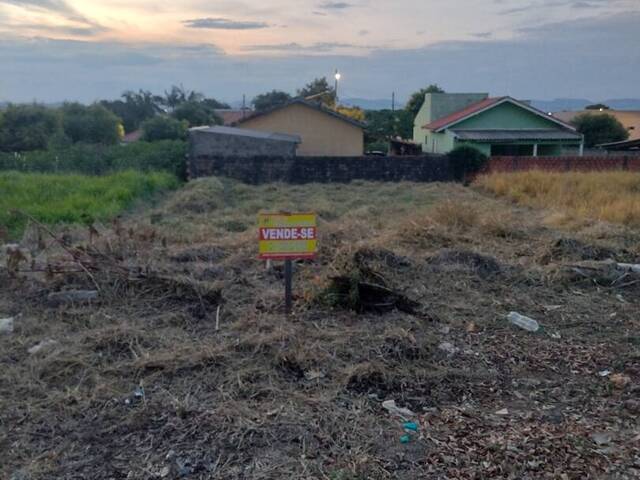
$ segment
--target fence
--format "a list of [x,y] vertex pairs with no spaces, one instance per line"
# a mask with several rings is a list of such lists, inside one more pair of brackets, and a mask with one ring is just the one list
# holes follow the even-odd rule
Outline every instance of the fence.
[[640,171],[640,156],[636,155],[612,155],[608,156],[602,155],[597,156],[561,156],[539,157],[498,156],[490,158],[485,171],[490,173],[503,172],[525,171],[534,169],[550,171],[594,171],[619,170]]
[[374,156],[342,157],[294,157],[290,158],[279,156],[232,157],[192,156],[188,160],[189,176],[192,179],[205,176],[218,175],[234,178],[250,184],[281,182],[299,184],[315,182],[322,183],[337,182],[348,182],[353,180],[434,182],[439,181],[449,181],[453,179],[449,166],[449,159],[443,155],[422,155],[420,156]]

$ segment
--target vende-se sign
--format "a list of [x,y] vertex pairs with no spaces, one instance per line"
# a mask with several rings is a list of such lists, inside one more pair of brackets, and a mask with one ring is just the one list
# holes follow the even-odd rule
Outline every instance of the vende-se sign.
[[314,258],[317,247],[317,238],[316,217],[314,213],[265,213],[259,215],[258,221],[259,231],[259,258],[278,260]]

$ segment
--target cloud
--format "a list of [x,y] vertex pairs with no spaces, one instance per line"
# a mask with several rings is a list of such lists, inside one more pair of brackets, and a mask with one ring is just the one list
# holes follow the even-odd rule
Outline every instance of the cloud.
[[34,99],[52,102],[66,99],[85,101],[118,97],[123,90],[141,88],[160,93],[173,84],[180,84],[226,101],[234,101],[246,94],[248,98],[274,88],[292,92],[313,78],[331,75],[337,66],[344,75],[341,88],[345,97],[382,98],[395,91],[399,99],[407,98],[412,92],[429,83],[438,83],[448,91],[487,91],[494,95],[511,95],[517,98],[538,99],[565,97],[598,99],[636,97],[640,80],[640,37],[637,32],[640,13],[628,12],[624,14],[546,24],[519,30],[514,38],[505,40],[474,40],[441,43],[413,49],[365,49],[357,45],[336,42],[312,43],[293,42],[256,48],[238,56],[225,55],[214,45],[130,44],[102,41],[65,41],[40,38],[2,38],[0,45],[0,62],[3,74],[0,78],[0,100],[29,101]]
[[493,32],[480,32],[476,33],[473,33],[472,36],[481,39],[488,39],[492,37],[493,36]]
[[326,1],[318,5],[318,8],[325,10],[342,10],[354,7],[355,5],[346,2],[338,1]]
[[359,37],[360,36],[365,36],[371,33],[369,32],[371,31],[364,29],[363,29],[358,32]]
[[95,22],[88,19],[71,6],[65,0],[0,0],[0,5],[2,3],[16,6],[32,10],[42,10],[56,13],[70,20],[88,24],[95,25]]
[[270,25],[264,22],[246,21],[236,21],[223,18],[217,18],[207,17],[205,18],[197,18],[183,21],[182,23],[189,28],[208,29],[237,30],[247,30],[268,28]]
[[309,54],[330,53],[342,49],[361,49],[370,50],[376,47],[340,42],[321,42],[305,45],[295,42],[289,42],[291,43],[250,45],[243,48],[244,51],[253,52],[269,52],[292,53],[305,53]]
[[38,24],[24,24],[14,24],[10,26],[14,30],[19,30],[36,31],[41,34],[50,35],[63,35],[75,37],[91,37],[103,32],[108,31],[108,29],[99,25],[83,26],[78,27],[76,26],[52,25]]

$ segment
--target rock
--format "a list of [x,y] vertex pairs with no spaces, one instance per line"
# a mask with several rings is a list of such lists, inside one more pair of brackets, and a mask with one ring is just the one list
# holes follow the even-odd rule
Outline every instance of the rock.
[[0,319],[0,334],[9,334],[13,333],[14,329],[14,322],[15,318],[13,317],[10,317],[6,318]]
[[631,384],[631,379],[628,375],[622,374],[615,374],[610,376],[610,380],[613,386],[618,389],[624,389],[630,382]]
[[43,351],[47,350],[53,347],[59,343],[55,340],[51,339],[46,339],[28,349],[28,353],[32,355],[36,354]]
[[53,292],[49,294],[47,298],[50,304],[57,305],[82,302],[90,302],[98,299],[98,291],[94,290],[75,290],[71,291]]
[[591,435],[591,439],[599,446],[607,445],[611,442],[611,438],[612,439],[610,434],[605,432],[599,432]]
[[442,342],[438,347],[438,349],[445,352],[450,355],[452,355],[456,354],[459,350],[459,349],[455,347],[452,343],[448,342]]
[[509,415],[509,412],[507,408],[504,408],[495,412],[496,415],[504,416]]

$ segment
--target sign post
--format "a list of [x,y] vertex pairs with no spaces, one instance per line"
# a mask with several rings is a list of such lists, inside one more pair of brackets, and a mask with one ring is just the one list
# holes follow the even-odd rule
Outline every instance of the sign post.
[[315,213],[263,213],[258,216],[259,238],[259,258],[267,260],[284,260],[285,286],[285,310],[288,315],[291,311],[292,305],[292,278],[293,271],[292,259],[314,259],[317,249],[317,238],[316,217]]

